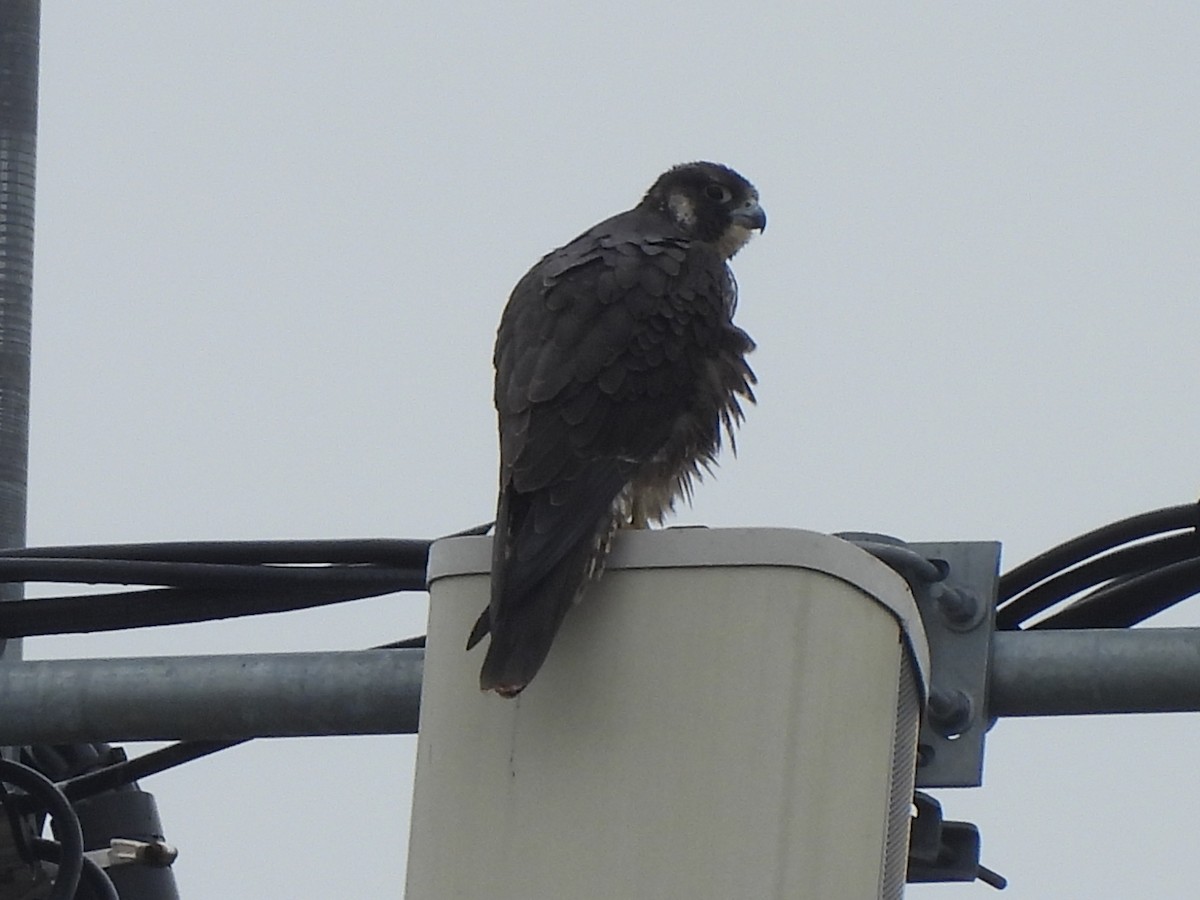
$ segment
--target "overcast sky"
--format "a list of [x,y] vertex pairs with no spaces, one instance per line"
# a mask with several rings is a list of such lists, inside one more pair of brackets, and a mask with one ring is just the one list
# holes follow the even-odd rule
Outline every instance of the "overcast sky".
[[[1200,280],[1200,6],[1192,3],[602,3],[187,3],[77,0],[43,7],[29,528],[31,544],[233,538],[434,536],[491,518],[497,471],[489,353],[507,291],[541,254],[634,202],[663,168],[699,157],[731,164],[758,185],[771,227],[734,261],[741,288],[740,324],[758,339],[759,402],[739,435],[739,449],[678,522],[887,532],[912,540],[1001,539],[1008,567],[1061,540],[1127,514],[1195,499],[1200,482],[1200,419],[1196,414]],[[1182,860],[1200,826],[1200,718],[1185,716],[999,722],[990,737],[983,788],[938,792],[948,816],[980,825],[986,864],[1012,879],[1008,897],[1196,896],[1195,875]],[[184,898],[365,896],[398,896],[403,882],[415,737],[257,741],[142,782],[158,799]],[[26,642],[28,657],[352,649],[423,631],[426,597],[414,594],[258,620]],[[910,896],[987,897],[984,885],[910,888]],[[1197,625],[1197,611],[1184,608],[1163,623]]]

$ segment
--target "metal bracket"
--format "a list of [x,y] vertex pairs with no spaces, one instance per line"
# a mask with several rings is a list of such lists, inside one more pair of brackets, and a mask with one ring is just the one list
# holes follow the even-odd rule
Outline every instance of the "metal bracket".
[[107,869],[125,865],[140,864],[156,868],[170,867],[179,855],[177,849],[171,845],[160,841],[150,842],[121,838],[113,838],[108,848],[86,851],[84,855],[102,868]]
[[913,586],[930,650],[932,682],[928,707],[920,731],[916,780],[917,787],[970,787],[982,784],[984,741],[991,722],[987,703],[991,644],[993,632],[1001,546],[998,542],[941,542],[911,544],[907,546],[945,571],[942,581]]
[[984,738],[991,724],[988,706],[988,683],[1001,545],[997,542],[951,542],[907,543],[888,536],[863,533],[845,533],[837,536],[852,541],[896,570],[908,583],[917,603],[930,652],[930,690],[918,744],[916,787],[970,787],[982,784]]
[[933,797],[918,791],[913,799],[916,811],[911,830],[907,877],[907,883],[954,882],[968,882],[979,880],[997,889],[1007,887],[1007,879],[979,863],[981,842],[978,830],[972,823],[944,820],[941,805]]

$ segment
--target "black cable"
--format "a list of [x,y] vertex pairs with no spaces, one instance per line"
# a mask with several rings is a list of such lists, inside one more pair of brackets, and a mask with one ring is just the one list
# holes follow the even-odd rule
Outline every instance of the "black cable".
[[977,866],[976,877],[978,880],[997,890],[1003,890],[1008,886],[1008,882],[1007,878],[981,864]]
[[168,746],[87,774],[68,779],[57,786],[72,803],[123,786],[189,761],[247,742],[249,739],[227,741],[182,741]]
[[[331,563],[342,564],[373,564],[403,568],[425,568],[431,539],[369,539],[270,540],[250,541],[196,541],[49,546],[45,547],[0,549],[0,559],[21,558],[53,558],[254,565],[272,563],[307,564]],[[445,535],[446,538],[482,535],[489,531],[495,523],[487,522]]]
[[439,539],[473,536],[481,536],[486,534],[494,528],[495,520],[469,527],[443,536]]
[[319,540],[211,541],[108,544],[0,549],[0,558],[56,558],[237,564],[292,563],[330,563],[351,564],[368,563],[403,567],[424,567],[431,541],[419,539],[327,539]]
[[206,621],[296,610],[353,601],[400,591],[425,590],[424,569],[408,571],[370,587],[363,585],[353,589],[332,587],[295,587],[284,590],[229,590],[215,591],[185,588],[167,588],[65,597],[35,598],[12,604],[0,604],[0,638],[70,633],[84,633]]
[[125,761],[127,757],[123,749],[103,742],[28,746],[21,749],[21,761],[36,769],[56,783],[93,771]]
[[1045,580],[1016,597],[996,613],[996,628],[1003,630],[1016,629],[1029,619],[1085,590],[1116,578],[1139,574],[1200,555],[1200,535],[1194,532],[1184,532],[1121,548],[1088,561]]
[[1127,628],[1144,620],[1183,600],[1200,593],[1200,557],[1193,557],[1144,573],[1121,579],[1114,583],[1098,589],[1060,612],[1031,627],[1040,629],[1101,628]]
[[387,644],[381,645],[372,649],[422,649],[426,647],[426,634],[412,637],[391,642]]
[[1099,555],[1120,545],[1162,533],[1184,529],[1200,530],[1200,503],[1190,503],[1149,512],[1106,525],[1050,549],[1004,574],[999,581],[999,599],[1002,605],[1040,581],[1094,556]]
[[[156,585],[153,589],[34,598],[20,604],[0,605],[0,638],[106,631],[196,622],[302,609],[368,598],[394,592],[425,590],[425,573],[430,541],[413,539],[358,539],[350,540],[217,541],[87,545],[0,550],[0,581]],[[449,537],[483,534],[491,528],[492,522],[459,531]]]
[[79,820],[67,799],[54,783],[32,768],[10,760],[0,758],[0,780],[20,788],[51,815],[56,836],[61,846],[61,857],[58,869],[48,900],[72,900],[80,880],[84,855],[83,839]]
[[928,559],[913,550],[903,543],[884,536],[861,532],[838,532],[834,536],[851,542],[887,565],[903,577],[914,587],[931,584],[942,580],[948,575],[948,568],[944,561]]
[[209,589],[237,589],[299,587],[335,587],[339,589],[390,587],[411,583],[414,571],[424,572],[424,564],[405,568],[376,565],[283,566],[279,565],[235,565],[197,562],[54,558],[1,558],[0,563],[0,582],[49,582],[98,584],[147,585]]

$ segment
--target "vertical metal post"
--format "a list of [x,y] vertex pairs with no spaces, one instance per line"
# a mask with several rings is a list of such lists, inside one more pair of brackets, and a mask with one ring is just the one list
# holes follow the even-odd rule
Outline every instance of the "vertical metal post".
[[[22,547],[25,543],[34,205],[40,6],[38,0],[0,0],[0,548]],[[45,883],[45,871],[28,865],[17,848],[8,826],[0,830],[0,876],[7,888],[5,896],[14,896],[32,881]],[[20,639],[0,640],[0,662],[16,662],[22,657]],[[24,594],[22,584],[0,584],[0,601],[21,600]],[[16,756],[16,748],[0,748],[5,757]]]
[[[4,0],[0,5],[0,547],[20,547],[25,545],[29,406],[30,357],[40,9],[40,0]],[[0,642],[0,655],[6,662],[21,658],[21,641]],[[0,600],[20,600],[24,593],[20,584],[0,584]]]

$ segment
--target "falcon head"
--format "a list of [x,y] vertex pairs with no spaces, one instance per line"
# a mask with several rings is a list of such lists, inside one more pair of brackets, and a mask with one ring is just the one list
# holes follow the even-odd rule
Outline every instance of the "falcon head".
[[758,193],[752,184],[731,168],[712,162],[693,162],[675,166],[660,176],[644,197],[642,204],[667,215],[678,228],[690,238],[713,245],[722,259],[729,259],[749,240],[754,230],[763,231],[766,226],[766,215],[759,203]]

